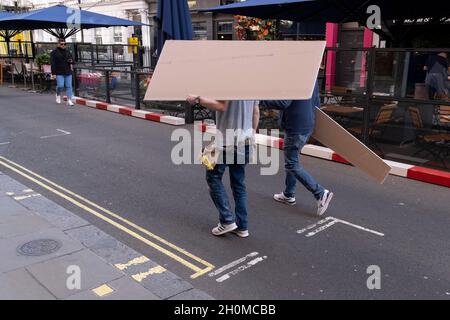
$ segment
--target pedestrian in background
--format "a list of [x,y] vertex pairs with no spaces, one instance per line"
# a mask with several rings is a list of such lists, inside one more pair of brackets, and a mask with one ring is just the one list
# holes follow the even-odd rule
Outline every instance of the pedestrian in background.
[[52,75],[56,77],[56,103],[61,104],[61,94],[66,87],[67,105],[72,106],[74,105],[72,101],[72,66],[74,62],[73,57],[69,50],[66,47],[66,43],[65,39],[58,39],[58,47],[51,52],[51,67]]
[[427,61],[425,65],[424,69],[427,73],[425,83],[427,87],[429,99],[432,100],[436,98],[440,99],[444,99],[448,97],[449,91],[447,87],[447,82],[449,79],[448,70],[449,66],[448,61],[448,57],[446,52],[442,52],[438,54],[430,56]]

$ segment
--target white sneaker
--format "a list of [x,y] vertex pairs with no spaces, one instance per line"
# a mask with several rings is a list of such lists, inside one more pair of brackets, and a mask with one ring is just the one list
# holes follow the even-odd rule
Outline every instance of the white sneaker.
[[67,105],[70,106],[74,106],[74,104],[71,99],[68,99],[67,101]]
[[61,96],[60,95],[56,95],[56,102],[57,104],[61,104]]
[[322,195],[321,199],[317,201],[318,207],[317,214],[318,216],[322,216],[324,214],[328,207],[330,202],[333,197],[333,193],[328,190],[325,190],[323,195]]
[[245,238],[249,236],[249,234],[248,230],[240,230],[236,229],[231,232],[242,238]]
[[236,223],[234,223],[226,225],[219,223],[218,226],[212,229],[212,234],[216,236],[219,236],[229,232],[231,232],[236,229],[237,229],[237,227]]
[[286,197],[284,194],[284,192],[279,193],[281,194],[275,194],[273,197],[275,201],[283,203],[289,205],[294,205],[296,204],[296,200],[295,197]]

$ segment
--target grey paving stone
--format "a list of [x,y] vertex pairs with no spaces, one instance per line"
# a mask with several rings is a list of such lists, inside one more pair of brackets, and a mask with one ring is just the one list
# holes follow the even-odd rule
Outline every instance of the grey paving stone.
[[[38,231],[34,233],[12,238],[4,239],[0,240],[0,272],[5,272],[33,264],[78,251],[84,249],[81,243],[71,238],[58,229],[53,228]],[[61,242],[62,246],[59,250],[50,254],[43,256],[25,256],[21,255],[17,252],[17,248],[25,243],[37,239],[53,239]]]
[[85,246],[90,248],[103,239],[108,238],[112,238],[109,235],[102,231],[94,225],[88,225],[64,231],[67,234],[81,242]]
[[112,237],[108,235],[104,234],[104,236],[102,237],[92,245],[89,247],[94,253],[98,255],[104,259],[108,262],[114,265],[120,263],[118,264],[123,264],[138,257],[143,256],[141,254],[122,243]]
[[19,236],[33,233],[39,230],[51,228],[51,225],[45,220],[35,215],[20,215],[4,216],[0,214],[0,239],[5,239]]
[[35,213],[47,220],[53,225],[63,230],[66,230],[82,226],[89,225],[89,222],[81,218],[62,207],[55,203],[43,197],[36,197],[32,198],[28,198],[21,201],[21,204]]
[[6,216],[19,215],[26,216],[30,216],[32,213],[23,206],[19,204],[19,203],[8,196],[4,196],[6,197],[0,197],[0,218]]
[[181,293],[174,296],[169,299],[170,300],[215,300],[214,298],[204,292],[197,289],[193,289]]
[[[116,279],[123,277],[123,274],[87,249],[82,251],[67,255],[27,267],[28,271],[43,285],[53,294],[59,299],[63,299],[83,291],[92,289]],[[81,282],[81,288],[69,290],[67,286],[67,280],[72,274],[67,272],[69,266],[76,266],[80,268]]]
[[26,270],[22,268],[6,273],[0,274],[0,300],[52,300],[56,299],[53,295],[34,279]]
[[152,274],[140,282],[140,284],[158,296],[162,299],[167,299],[188,290],[193,289],[192,285],[168,271],[157,274]]
[[0,175],[0,194],[4,195],[8,192],[18,193],[22,194],[24,189],[28,189],[29,188],[6,175]]
[[69,297],[68,300],[160,300],[160,298],[149,291],[130,278],[126,276],[122,278],[106,284],[115,291],[102,297],[101,297],[96,294],[91,290],[88,290],[75,295]]

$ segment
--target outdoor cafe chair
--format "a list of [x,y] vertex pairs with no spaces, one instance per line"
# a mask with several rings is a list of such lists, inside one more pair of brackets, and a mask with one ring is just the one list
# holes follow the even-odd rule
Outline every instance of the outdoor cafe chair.
[[445,168],[447,168],[446,159],[450,153],[450,133],[446,132],[437,132],[437,133],[426,130],[423,124],[419,109],[416,107],[409,107],[408,109],[413,125],[416,130],[416,136],[415,143],[418,149],[412,156],[417,156],[422,153],[426,152],[430,154],[437,160],[441,161]]
[[[397,107],[397,104],[388,104],[381,107],[373,123],[369,129],[369,145],[373,145],[375,147],[381,152],[383,152],[382,150],[376,142],[374,138],[382,138],[386,129],[388,124],[393,121],[393,115]],[[347,128],[347,131],[358,137],[362,137],[363,130],[362,126],[358,126],[360,127],[355,127]]]

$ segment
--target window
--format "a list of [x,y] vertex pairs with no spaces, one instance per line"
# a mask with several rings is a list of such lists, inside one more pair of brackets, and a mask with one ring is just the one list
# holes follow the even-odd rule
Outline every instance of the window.
[[102,30],[100,29],[95,29],[94,33],[95,43],[98,44],[102,44]]
[[117,43],[121,43],[123,42],[122,27],[114,27],[114,42]]
[[218,22],[218,27],[217,32],[220,33],[233,33],[233,22],[228,22],[229,21],[225,22]]
[[194,40],[207,40],[207,32],[206,23],[204,22],[193,22],[193,29],[194,37],[193,35]]
[[233,38],[234,33],[233,30],[233,22],[231,21],[221,21],[217,22],[217,39],[220,40],[232,40]]

